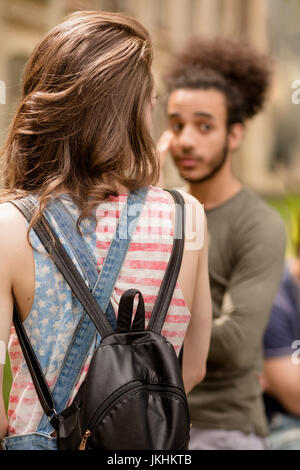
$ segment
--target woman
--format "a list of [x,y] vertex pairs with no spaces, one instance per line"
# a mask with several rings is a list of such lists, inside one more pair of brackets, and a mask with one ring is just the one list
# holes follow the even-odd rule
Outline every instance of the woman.
[[[6,192],[0,210],[0,340],[8,346],[12,367],[13,379],[7,419],[2,399],[0,403],[0,437],[6,436],[4,448],[41,448],[41,434],[46,442],[43,448],[55,449],[55,439],[48,428],[41,428],[43,413],[12,326],[13,298],[18,305],[20,316],[50,387],[53,388],[81,312],[80,306],[50,258],[46,255],[32,228],[51,200],[60,200],[76,223],[100,273],[121,211],[131,191],[147,188],[147,195],[126,256],[110,298],[113,309],[116,313],[120,296],[127,288],[136,287],[144,294],[146,310],[149,319],[170,254],[173,240],[174,203],[171,195],[154,185],[158,178],[158,162],[150,133],[151,109],[155,100],[151,70],[152,52],[149,34],[137,21],[124,15],[92,11],[75,13],[47,34],[33,52],[24,73],[21,101],[15,114],[4,150],[4,169]],[[162,332],[171,342],[178,354],[184,339],[183,378],[187,394],[204,376],[210,335],[211,309],[207,264],[206,230],[204,213],[196,199],[184,193],[187,209],[187,224],[195,240],[187,238],[179,278]],[[20,212],[7,200],[32,195],[40,205],[29,228]],[[70,402],[85,377],[93,349],[93,345],[71,396]],[[62,228],[53,223],[63,242],[67,247]],[[196,243],[204,232],[204,244]],[[0,385],[4,366],[0,365]]]

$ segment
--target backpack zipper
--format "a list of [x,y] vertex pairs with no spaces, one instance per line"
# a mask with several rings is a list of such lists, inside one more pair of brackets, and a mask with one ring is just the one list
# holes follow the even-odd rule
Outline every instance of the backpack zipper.
[[78,450],[85,450],[86,446],[86,443],[88,438],[91,434],[91,431],[88,429],[87,429],[84,434],[80,444],[78,448]]
[[144,389],[152,391],[160,391],[158,390],[169,391],[172,395],[176,395],[185,401],[186,397],[185,393],[179,388],[171,387],[160,385],[146,385],[136,381],[124,387],[122,391],[117,393],[117,395],[112,397],[106,401],[106,403],[99,408],[90,420],[80,443],[79,450],[85,450],[87,439],[91,436],[93,428],[96,422],[101,416],[105,414],[108,408],[123,397],[127,395],[127,393],[133,390],[137,391],[141,389]]

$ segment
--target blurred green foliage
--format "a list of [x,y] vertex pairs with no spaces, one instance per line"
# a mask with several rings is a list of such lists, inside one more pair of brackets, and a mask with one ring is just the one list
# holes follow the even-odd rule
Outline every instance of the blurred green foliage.
[[279,212],[285,223],[287,231],[287,248],[286,255],[289,257],[296,256],[299,254],[300,242],[300,195],[291,193],[284,198],[268,198],[266,199],[269,204]]
[[11,386],[12,376],[11,371],[9,358],[7,353],[6,363],[4,369],[3,389],[3,393],[5,405],[5,406],[7,410],[8,404],[9,394]]

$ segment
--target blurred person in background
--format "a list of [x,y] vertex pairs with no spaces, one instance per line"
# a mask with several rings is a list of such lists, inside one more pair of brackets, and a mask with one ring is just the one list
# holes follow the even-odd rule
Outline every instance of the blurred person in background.
[[[263,106],[270,81],[271,73],[268,57],[261,55],[249,46],[231,40],[221,39],[210,40],[194,39],[173,57],[164,77],[169,96],[167,106],[169,128],[161,137],[158,143],[162,168],[169,150],[181,176],[187,183],[185,189],[204,204],[207,219],[209,243],[209,271],[213,305],[213,324],[206,376],[202,383],[195,386],[189,395],[189,401],[192,423],[190,449],[265,449],[268,432],[259,377],[262,367],[262,353],[263,334],[266,327],[283,268],[285,249],[285,227],[278,214],[257,195],[241,183],[234,174],[232,168],[232,154],[242,143],[246,121],[258,113]],[[163,173],[159,181],[163,187]]]
[[298,257],[291,259],[286,263],[280,287],[275,299],[270,318],[264,337],[264,351],[265,357],[262,384],[264,391],[264,398],[270,431],[269,441],[271,449],[278,450],[300,450],[300,251],[298,248]]

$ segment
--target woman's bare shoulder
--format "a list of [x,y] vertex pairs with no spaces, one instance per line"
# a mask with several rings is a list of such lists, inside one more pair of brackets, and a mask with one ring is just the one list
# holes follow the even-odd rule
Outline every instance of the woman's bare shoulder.
[[21,213],[16,207],[15,205],[9,202],[5,202],[0,204],[0,220],[1,224],[10,223],[18,224],[22,224],[22,222],[24,226],[25,221],[24,217]]
[[20,212],[13,204],[8,202],[0,204],[0,248],[2,252],[4,250],[17,243],[19,247],[20,241],[25,239],[26,235],[26,222],[24,216]]
[[[205,238],[206,226],[206,218],[203,204],[202,204],[193,196],[180,188],[176,188],[177,191],[180,192],[184,199],[185,203],[186,225],[185,236],[186,238],[185,249],[197,252],[199,252],[203,246]],[[166,192],[165,193],[168,197],[170,203],[174,206],[174,202],[173,198],[170,193]],[[173,211],[173,217],[174,215],[174,209]]]
[[180,189],[179,191],[182,195],[185,201],[186,225],[186,238],[187,240],[186,247],[188,250],[197,251],[202,249],[206,237],[205,233],[207,229],[206,218],[203,204],[200,203],[198,199],[193,196],[185,191]]
[[200,201],[186,191],[182,189],[177,189],[177,191],[181,193],[184,198],[185,202],[188,203],[192,204],[197,207],[200,206],[204,213],[204,208]]

